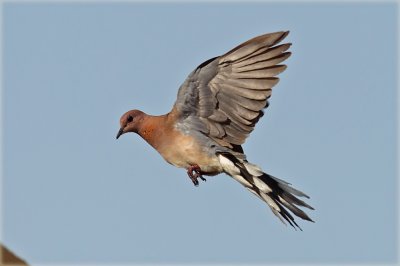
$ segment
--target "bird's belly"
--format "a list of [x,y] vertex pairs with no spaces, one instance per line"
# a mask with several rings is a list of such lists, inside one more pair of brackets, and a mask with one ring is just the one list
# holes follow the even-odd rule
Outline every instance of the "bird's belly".
[[201,146],[195,141],[191,138],[180,138],[180,142],[172,142],[178,144],[172,145],[167,145],[159,150],[160,153],[167,162],[177,167],[182,168],[188,168],[194,165],[198,165],[203,173],[207,175],[215,175],[222,172],[222,167],[219,161],[217,156],[209,153]]

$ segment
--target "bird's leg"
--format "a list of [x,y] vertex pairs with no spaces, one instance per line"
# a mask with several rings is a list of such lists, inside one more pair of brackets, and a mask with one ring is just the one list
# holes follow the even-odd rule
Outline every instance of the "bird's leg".
[[195,186],[198,186],[199,184],[198,180],[196,179],[200,178],[202,181],[206,181],[206,180],[202,175],[202,173],[200,167],[197,165],[192,165],[188,168],[187,173],[189,177],[192,181]]

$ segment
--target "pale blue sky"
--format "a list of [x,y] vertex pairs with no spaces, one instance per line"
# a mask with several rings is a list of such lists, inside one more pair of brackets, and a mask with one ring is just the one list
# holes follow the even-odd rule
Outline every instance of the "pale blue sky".
[[[43,4],[38,3],[5,3],[3,7],[3,179],[3,241],[31,263],[113,263],[174,262],[219,263],[371,263],[394,262],[397,258],[396,106],[397,6],[393,4],[241,3],[200,4],[90,3]],[[225,52],[242,42],[257,35],[278,30],[291,30],[288,40],[293,43],[287,69],[273,93],[271,105],[244,147],[250,161],[260,165],[267,172],[288,181],[311,196],[309,203],[317,209],[309,213],[316,224],[298,220],[304,232],[296,231],[281,224],[266,205],[225,174],[209,178],[197,188],[192,185],[184,170],[171,167],[146,143],[132,133],[115,141],[120,115],[130,109],[139,108],[150,114],[161,114],[169,111],[175,100],[177,89],[193,68],[205,60]]]

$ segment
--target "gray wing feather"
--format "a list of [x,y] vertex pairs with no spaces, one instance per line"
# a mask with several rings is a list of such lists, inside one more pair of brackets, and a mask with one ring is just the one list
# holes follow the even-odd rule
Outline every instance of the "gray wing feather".
[[290,52],[284,53],[287,49],[289,49],[291,45],[291,44],[286,43],[288,44],[284,44],[270,48],[266,48],[262,50],[262,54],[259,53],[251,56],[240,61],[235,64],[236,67],[242,67],[250,65],[261,62],[267,62],[271,65],[277,64],[283,61],[288,57],[290,56]]
[[279,78],[274,77],[270,77],[249,79],[230,79],[229,77],[225,77],[221,75],[215,79],[216,84],[221,83],[225,83],[232,86],[239,88],[245,89],[256,90],[262,90],[269,89],[276,85],[278,83],[279,79]]
[[208,119],[216,122],[224,123],[228,121],[228,118],[225,113],[224,113],[220,110],[215,110],[212,115],[208,117]]
[[271,95],[271,88],[277,84],[280,79],[276,76],[285,70],[287,66],[279,64],[289,57],[291,53],[286,51],[290,48],[290,43],[276,45],[286,37],[289,32],[278,32],[259,36],[241,44],[222,56],[213,58],[203,63],[191,73],[179,89],[178,97],[173,110],[179,114],[178,125],[186,129],[194,129],[202,132],[219,143],[223,144],[230,148],[243,144],[263,114],[262,110],[268,106],[268,99]]
[[247,59],[253,55],[257,55],[261,53],[266,49],[273,46],[278,43],[282,40],[287,36],[289,32],[288,31],[284,32],[278,32],[266,34],[256,37],[247,41],[231,50],[221,57],[223,58],[222,62],[237,61],[241,59]]
[[265,67],[267,68],[257,69],[247,70],[245,71],[241,69],[240,70],[232,71],[229,76],[229,78],[238,79],[240,80],[245,79],[245,80],[262,79],[275,76],[282,72],[286,69],[286,65],[274,65],[276,66]]
[[264,100],[271,96],[271,90],[270,88],[263,90],[256,90],[256,91],[249,89],[242,88],[230,85],[231,84],[222,84],[224,83],[220,84],[221,90],[227,90],[231,92],[232,94],[253,100]]
[[[266,105],[267,100],[265,99],[260,100],[243,97],[242,96],[237,94],[231,93],[230,94],[224,91],[223,91],[217,95],[217,99],[220,101],[233,101],[235,105],[236,104],[248,109],[250,111],[254,111],[258,116],[258,111],[265,107]],[[252,119],[254,118],[249,118]]]

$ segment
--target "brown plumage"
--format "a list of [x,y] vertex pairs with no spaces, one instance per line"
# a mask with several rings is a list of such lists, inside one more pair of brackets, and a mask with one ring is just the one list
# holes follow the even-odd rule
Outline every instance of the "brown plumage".
[[133,132],[138,134],[160,153],[166,161],[175,166],[187,169],[189,176],[196,186],[198,177],[204,180],[203,175],[214,175],[224,172],[232,177],[269,205],[274,214],[278,216],[282,221],[286,221],[293,226],[298,226],[289,211],[303,219],[312,221],[305,212],[294,205],[311,209],[313,208],[296,197],[309,197],[305,194],[291,187],[289,183],[266,174],[258,167],[248,162],[241,146],[252,131],[259,120],[263,115],[263,109],[268,106],[268,100],[271,95],[272,89],[279,81],[278,75],[286,69],[285,65],[280,64],[290,56],[289,48],[291,43],[277,45],[287,36],[288,32],[277,32],[259,36],[240,45],[221,56],[210,59],[198,66],[187,78],[178,91],[178,97],[172,109],[168,114],[160,116],[150,116],[138,110],[130,110],[120,118],[120,128],[117,138],[128,132]]

